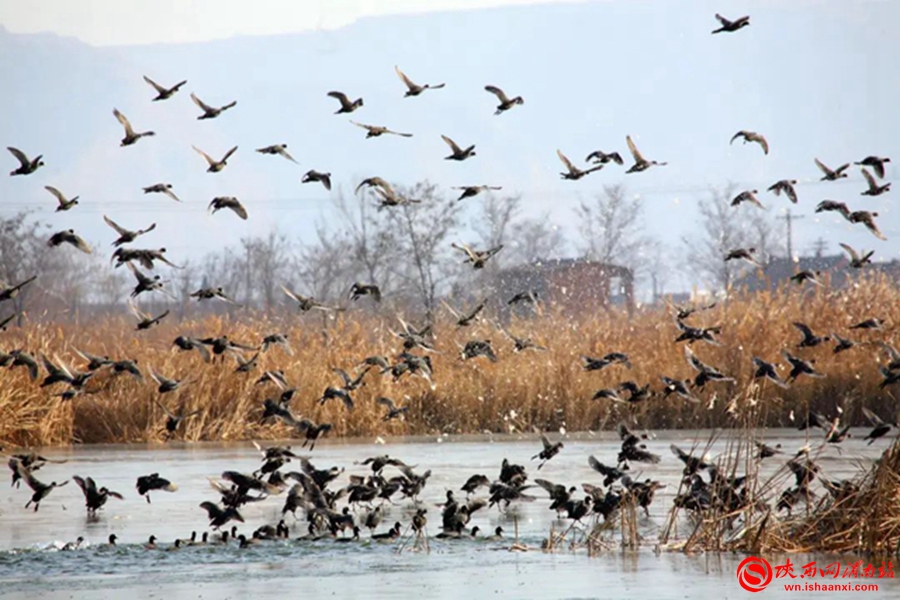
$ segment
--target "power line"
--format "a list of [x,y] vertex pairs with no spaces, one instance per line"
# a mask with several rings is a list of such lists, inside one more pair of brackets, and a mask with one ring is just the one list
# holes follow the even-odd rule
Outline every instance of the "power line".
[[[607,182],[596,188],[581,190],[572,190],[568,195],[575,197],[600,193],[604,187],[617,184],[633,190],[635,194],[642,196],[703,194],[730,184],[739,189],[756,189],[770,185],[771,181],[728,181],[718,185],[693,183],[680,186],[665,185],[654,187],[648,187],[631,184],[639,180],[624,180],[617,182]],[[275,210],[287,210],[312,211],[331,206],[332,196],[310,198],[285,197],[277,198],[252,198],[241,200],[250,207],[257,206]],[[161,205],[140,205],[141,200],[129,201],[116,200],[111,202],[102,202],[100,206],[84,203],[76,209],[79,213],[89,213],[98,214],[104,210],[116,210],[123,213],[156,213],[163,209]],[[813,178],[800,181],[794,186],[801,189],[808,186],[822,186],[826,185],[830,188],[845,187],[861,182],[847,178],[832,182],[824,182],[818,179]],[[547,189],[517,190],[510,189],[508,196],[518,194],[524,197],[547,197],[560,198],[560,191]],[[180,206],[178,210],[192,212],[206,211],[208,205],[205,201],[201,203],[184,203],[178,204],[168,203],[172,208]],[[3,207],[19,210],[46,207],[48,211],[52,208],[45,202],[33,203],[4,203]],[[885,183],[900,181],[899,178],[880,180]]]

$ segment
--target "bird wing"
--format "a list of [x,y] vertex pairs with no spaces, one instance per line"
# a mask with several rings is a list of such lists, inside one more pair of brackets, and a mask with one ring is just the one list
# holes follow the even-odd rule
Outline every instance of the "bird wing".
[[863,175],[867,182],[869,188],[872,189],[878,188],[874,178],[872,174],[868,172],[865,168],[862,168],[861,171]]
[[149,319],[150,315],[141,311],[133,301],[130,298],[127,302],[128,307],[131,313],[138,319],[142,321]]
[[849,254],[853,262],[859,262],[859,255],[856,250],[847,244],[843,243],[838,244]]
[[210,166],[217,164],[215,160],[214,160],[206,153],[195,146],[192,146],[193,149],[206,159],[206,160]]
[[65,204],[67,200],[65,196],[56,188],[52,186],[44,186],[46,190],[56,197],[60,205]]
[[300,296],[296,293],[290,290],[283,285],[281,285],[283,292],[289,297],[298,303],[302,303],[305,299]]
[[30,161],[26,155],[20,150],[14,147],[7,147],[7,150],[15,156],[18,161],[23,165],[21,166],[26,166],[30,165]]
[[460,148],[453,140],[446,136],[442,134],[441,137],[450,147],[454,154],[458,154],[462,152]]
[[674,444],[670,444],[670,448],[671,452],[681,460],[686,461],[691,456],[685,452]]
[[443,304],[455,319],[460,319],[464,316],[449,305],[446,301],[442,300],[442,304]]
[[510,102],[503,90],[498,87],[491,85],[486,85],[484,89],[489,92],[493,94],[498,98],[501,103],[506,103]]
[[411,90],[417,89],[419,87],[413,82],[408,77],[402,70],[400,70],[398,66],[395,66],[395,71],[407,87]]
[[754,140],[761,145],[766,155],[769,153],[769,146],[767,141],[765,137],[759,134],[754,135]]
[[214,108],[206,104],[201,100],[192,92],[190,96],[193,102],[205,112],[210,112],[214,111]]
[[484,309],[485,305],[485,301],[483,301],[478,304],[470,311],[468,315],[465,316],[467,320],[471,321]]
[[81,477],[75,474],[72,478],[81,489],[86,498],[88,496],[90,487],[88,482],[93,483],[93,482],[89,477],[87,481]]
[[[178,419],[177,415],[172,414],[172,411],[171,411],[156,400],[154,400],[153,403],[160,407],[167,417],[171,419]],[[151,371],[150,375],[153,379],[158,385],[162,385],[161,379],[166,379],[160,377]]]
[[866,407],[862,407],[863,413],[873,426],[883,425],[884,421],[874,413]]
[[118,109],[114,109],[113,114],[124,128],[127,136],[131,136],[135,134],[130,123],[126,117]]
[[58,357],[54,356],[54,358],[57,362],[55,363],[49,359],[41,352],[40,357],[45,368],[50,375],[62,375],[72,379],[71,373],[59,361]]
[[626,141],[629,149],[632,155],[636,162],[645,162],[644,158],[639,151],[633,141],[630,135],[626,136]]
[[577,171],[574,166],[568,158],[558,149],[557,151],[557,155],[562,162],[570,173]]
[[279,147],[278,152],[280,154],[286,158],[287,159],[297,164],[299,164],[284,147]]
[[248,220],[248,214],[244,206],[235,198],[233,203],[229,203],[229,208],[235,212],[238,216],[244,220]]
[[230,156],[238,149],[238,146],[235,146],[228,151],[227,151],[220,162],[225,163]]
[[715,17],[723,26],[727,26],[731,24],[731,21],[730,21],[721,15],[717,13],[716,12]]
[[128,261],[127,264],[128,268],[132,271],[139,283],[144,284],[151,280],[135,266],[132,262]]
[[451,245],[452,247],[465,253],[468,255],[470,261],[475,261],[479,258],[474,251],[468,246],[464,244],[458,244],[452,243]]
[[793,326],[799,330],[805,338],[809,338],[814,337],[812,330],[805,324],[800,322],[792,322]]
[[824,174],[828,175],[832,173],[832,171],[817,158],[815,158],[814,161],[817,166]]
[[550,441],[545,434],[542,433],[540,437],[544,448],[546,450],[550,449],[553,445]]
[[30,470],[17,460],[14,464],[15,471],[26,483],[32,490],[37,491],[41,488],[43,484],[34,478]]
[[332,371],[338,375],[342,380],[345,386],[351,386],[352,380],[348,374],[343,369],[337,368],[333,368]]
[[393,411],[396,405],[392,399],[387,397],[379,397],[376,401],[377,404],[382,405],[387,407],[389,411]]
[[363,124],[352,120],[350,120],[351,123],[361,128],[365,129],[369,131],[377,130],[378,128],[374,126],[370,125]]
[[796,204],[798,201],[796,191],[792,184],[789,182],[784,185],[784,190],[786,194],[792,203]]
[[210,520],[213,520],[220,517],[224,511],[216,504],[210,501],[204,501],[198,506],[206,511]]
[[143,79],[154,88],[158,93],[162,94],[167,92],[168,90],[155,82],[148,77],[143,75]]
[[631,437],[635,437],[633,433],[629,430],[627,426],[623,421],[618,424],[617,431],[622,441]]
[[746,131],[742,130],[736,133],[731,139],[729,143],[732,144],[734,140],[738,138],[746,135]]
[[102,357],[96,356],[91,354],[87,352],[81,351],[76,348],[73,348],[73,351],[80,357],[84,360],[86,360],[90,362],[99,361],[103,358]]
[[346,94],[342,92],[338,91],[331,91],[327,93],[327,96],[337,99],[341,103],[342,107],[347,107],[351,104]]
[[863,221],[862,221],[869,230],[878,238],[882,240],[888,239],[882,234],[874,221],[871,216]]
[[120,235],[124,235],[130,232],[117,224],[105,215],[103,217],[104,221]]
[[91,248],[86,241],[76,234],[73,233],[68,241],[74,246],[81,251],[89,254],[93,252]]
[[541,487],[550,494],[553,495],[558,485],[553,483],[548,480],[542,479],[535,479],[534,481]]
[[403,137],[412,137],[413,135],[412,133],[408,133],[400,132],[392,130],[385,128],[383,128],[385,132],[386,133],[396,135]]

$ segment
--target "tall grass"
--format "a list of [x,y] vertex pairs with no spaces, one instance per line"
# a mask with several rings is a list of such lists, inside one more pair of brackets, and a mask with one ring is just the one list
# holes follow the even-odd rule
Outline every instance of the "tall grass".
[[[644,427],[659,428],[739,426],[738,414],[748,403],[760,405],[760,426],[789,426],[789,414],[804,415],[809,408],[833,415],[840,405],[843,419],[860,422],[862,404],[889,418],[897,412],[890,389],[881,391],[877,360],[885,357],[876,342],[892,340],[894,324],[900,323],[900,290],[887,279],[862,278],[847,290],[795,286],[771,293],[733,296],[713,309],[693,316],[689,322],[699,326],[722,325],[721,346],[694,343],[694,354],[737,380],[733,383],[712,383],[697,394],[703,401],[694,403],[672,396],[635,405],[590,400],[595,391],[629,379],[661,390],[660,374],[683,379],[696,375],[686,362],[671,313],[664,308],[643,309],[630,319],[625,314],[586,307],[582,319],[562,318],[551,305],[532,318],[513,318],[506,329],[520,337],[529,336],[548,350],[514,353],[512,343],[488,321],[458,330],[446,315],[435,324],[434,387],[422,378],[406,376],[397,382],[372,370],[363,388],[354,393],[357,407],[349,413],[338,400],[320,406],[316,401],[326,386],[340,383],[330,369],[337,367],[350,371],[368,354],[395,356],[403,344],[388,331],[400,327],[393,315],[349,311],[323,321],[321,314],[294,314],[275,317],[238,312],[231,316],[166,323],[149,332],[135,332],[131,321],[116,317],[78,327],[44,323],[0,333],[0,350],[23,348],[35,354],[57,355],[74,368],[84,367],[73,348],[116,359],[133,358],[146,373],[143,383],[126,376],[97,375],[88,388],[107,386],[102,392],[65,402],[53,395],[60,387],[40,389],[21,368],[0,370],[0,443],[10,446],[164,440],[164,415],[152,400],[158,400],[173,410],[202,412],[184,422],[176,435],[188,440],[227,440],[287,437],[293,432],[282,424],[260,423],[262,399],[279,394],[272,385],[253,385],[265,369],[283,369],[298,393],[290,406],[295,415],[335,424],[331,436],[360,436],[447,433],[500,432],[531,426],[543,429],[594,430],[632,416]],[[231,358],[205,364],[196,352],[182,353],[171,345],[176,335],[211,336],[226,334],[233,340],[256,345],[266,333],[288,332],[295,354],[290,357],[276,347],[260,357],[258,369],[248,374],[237,373]],[[785,390],[752,379],[752,356],[785,364],[780,353],[783,348],[815,361],[815,367],[827,376],[821,379],[802,378]],[[836,356],[831,343],[811,349],[795,349],[800,336],[791,321],[804,321],[822,336],[832,331],[863,343]],[[627,352],[634,368],[615,365],[598,372],[583,372],[578,356],[604,354],[611,351]],[[460,345],[473,338],[491,339],[500,361],[460,360]],[[161,397],[149,377],[149,367],[170,378],[190,380],[182,390]],[[383,409],[373,401],[383,394],[411,408],[403,420],[382,421]],[[874,316],[888,323],[884,331],[849,332],[849,325]]]

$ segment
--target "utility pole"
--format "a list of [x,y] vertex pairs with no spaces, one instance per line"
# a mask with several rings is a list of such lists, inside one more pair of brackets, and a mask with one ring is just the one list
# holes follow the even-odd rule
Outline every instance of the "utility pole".
[[245,305],[249,307],[252,305],[251,267],[251,261],[252,257],[251,253],[252,247],[249,239],[242,240],[245,245],[246,253],[246,269],[245,278],[246,294]]
[[824,238],[820,237],[813,243],[813,250],[814,254],[817,258],[821,258],[824,255],[828,245],[827,241]]
[[792,225],[793,221],[804,218],[802,215],[793,215],[789,207],[786,211],[785,215],[780,216],[776,218],[786,220],[787,238],[787,255],[789,260],[793,262],[792,230]]

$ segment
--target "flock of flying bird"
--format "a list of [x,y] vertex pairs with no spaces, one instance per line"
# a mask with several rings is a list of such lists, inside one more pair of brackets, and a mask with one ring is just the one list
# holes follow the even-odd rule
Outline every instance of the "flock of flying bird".
[[[212,528],[221,529],[233,521],[244,523],[241,506],[285,494],[282,514],[304,512],[308,524],[303,539],[359,540],[361,529],[370,529],[374,540],[396,541],[403,528],[399,521],[383,533],[374,533],[386,512],[382,507],[398,494],[416,503],[409,528],[419,536],[425,533],[428,512],[417,501],[430,475],[385,454],[359,463],[372,469],[368,475],[351,475],[345,488],[331,489],[343,468],[317,469],[309,459],[284,446],[258,447],[263,464],[251,474],[228,470],[210,481],[218,500],[201,503]],[[627,497],[647,511],[661,483],[648,479],[638,482],[628,475],[630,463],[658,464],[662,458],[646,449],[647,434],[637,435],[623,423],[618,430],[622,443],[615,466],[607,466],[591,455],[588,465],[603,477],[603,484],[585,483],[580,498],[577,489],[536,477],[531,485],[524,466],[504,460],[496,480],[481,474],[472,475],[461,488],[465,501],[449,490],[442,506],[439,538],[477,538],[479,527],[468,529],[473,514],[482,509],[535,499],[526,491],[537,486],[548,493],[551,510],[577,523],[594,514],[608,520]],[[697,374],[692,380],[663,376],[660,391],[631,381],[597,391],[592,398],[634,405],[671,394],[695,403],[706,384],[735,380],[697,357],[691,347],[696,342],[716,344],[721,328],[690,325],[689,319],[710,307],[676,307],[677,343],[685,342],[686,361]],[[354,409],[354,394],[372,371],[398,379],[408,374],[432,381],[432,324],[417,328],[401,320],[402,330],[392,333],[403,342],[403,349],[392,362],[386,355],[365,357],[354,374],[334,368],[341,382],[326,388],[318,402],[340,400],[348,410]],[[62,400],[102,392],[106,387],[90,388],[96,374],[125,375],[144,380],[136,360],[117,360],[77,351],[87,364],[82,371],[72,369],[57,357],[35,356],[19,349],[0,353],[0,367],[26,367],[32,380],[39,379],[42,365],[46,373],[40,387],[66,385]],[[735,511],[750,501],[744,478],[724,475],[709,457],[697,456],[672,445],[671,450],[684,464],[684,483],[674,502],[676,507],[698,512],[713,508]],[[226,354],[236,357],[238,373],[251,373],[261,354],[276,346],[293,355],[286,333],[271,333],[256,344],[242,344],[225,336],[201,338],[180,335],[173,344],[182,351],[197,351],[207,363]],[[126,247],[156,227],[129,231],[104,215],[105,222],[117,232],[113,257],[117,267],[127,264],[137,280],[130,299],[146,293],[166,291],[159,275],[149,277],[135,263],[150,271],[158,261],[178,268],[165,257],[165,249],[151,250]],[[283,422],[302,435],[310,450],[333,426],[296,417],[289,406],[295,391],[281,370],[268,370],[256,382],[277,385],[281,395],[263,402],[261,420]],[[852,491],[852,483],[823,478],[806,445],[785,463],[797,482],[779,496],[777,508],[790,510],[797,502],[814,494],[810,487],[817,478],[836,499]],[[881,367],[883,389],[900,382],[900,352],[885,342],[855,341],[834,333],[820,337],[805,323],[795,323],[802,336],[797,348],[810,349],[832,342],[834,355],[864,344],[880,344],[889,355],[890,363]],[[25,508],[37,509],[52,491],[68,482],[45,484],[34,473],[52,461],[33,452],[13,454],[8,461],[15,487],[23,480],[33,493]],[[785,379],[779,375],[777,365],[753,356],[754,376],[784,388],[799,377],[823,377],[812,361],[783,350],[783,356],[792,369]],[[208,533],[175,542],[171,548],[203,543],[227,543],[232,537],[242,548],[268,539],[290,537],[286,521],[258,528],[250,537],[236,533],[236,525],[212,539]],[[587,156],[584,169],[556,151],[565,168],[560,177],[575,181],[612,163],[625,164],[620,153],[596,151]],[[91,477],[72,476],[83,493],[88,514],[94,517],[110,498],[121,500],[124,495],[97,485]],[[849,438],[849,426],[810,411],[799,428],[820,428],[824,432],[822,448]],[[858,161],[869,188],[861,194],[873,197],[889,191],[890,183],[880,184],[888,158],[870,156]],[[382,208],[420,201],[401,196],[381,177],[368,177],[357,186],[373,189]],[[882,240],[872,212],[850,209],[843,203],[825,199],[816,211],[837,211],[852,223],[861,223]],[[601,357],[581,356],[583,370],[593,371],[632,364],[625,353],[612,352]],[[177,485],[155,473],[137,478],[136,490],[150,502],[150,492],[178,490]],[[490,340],[475,339],[460,348],[460,359],[498,359]],[[32,159],[19,149],[9,148],[20,164],[10,175],[30,175],[44,165],[41,155]],[[484,250],[453,244],[477,270],[503,247]],[[51,235],[49,245],[71,244],[86,253],[92,248],[70,228]],[[525,103],[520,96],[509,98],[500,87],[489,85],[484,88],[498,98],[497,116]],[[644,158],[629,135],[625,140],[634,161],[627,174],[666,164]],[[866,438],[871,443],[889,433],[897,425],[863,409],[874,428]],[[246,220],[248,210],[234,197],[216,197],[208,205],[212,212],[227,208]],[[198,413],[174,412],[157,401],[165,416],[166,437],[175,435],[182,421]],[[121,146],[131,146],[154,131],[137,132],[118,109],[112,111],[125,130]],[[282,288],[301,310],[344,310]],[[563,449],[563,443],[541,435],[538,470]],[[146,315],[129,299],[138,332],[153,327],[169,314]],[[235,101],[215,108],[191,93],[191,99],[203,112],[197,119],[213,119],[237,105]],[[327,95],[339,101],[338,115],[356,112],[365,102],[334,90]],[[188,381],[172,379],[149,370],[160,396],[180,389]],[[451,150],[448,160],[463,161],[475,156],[475,145],[463,147],[447,136],[441,136]],[[196,147],[212,174],[222,171],[237,149],[235,145],[218,160]],[[374,283],[355,283],[349,293],[353,302],[366,295],[380,302],[381,292]],[[797,203],[796,180],[782,179],[767,190]],[[199,289],[190,296],[199,301],[217,299],[236,304],[220,287]],[[770,148],[764,135],[742,129],[730,139],[758,144],[766,155]],[[418,85],[397,67],[409,98],[446,85]],[[388,134],[408,137],[413,134],[353,121],[370,138]],[[849,163],[832,170],[816,158],[823,180],[834,181],[848,176]],[[78,197],[69,198],[54,186],[45,187],[58,201],[57,211],[68,211],[78,205]],[[721,27],[712,33],[735,32],[749,25],[749,16],[731,21],[717,14]],[[145,77],[157,94],[152,101],[164,101],[176,94],[186,81],[167,88]],[[485,302],[465,314],[450,309],[459,328],[477,321]],[[409,409],[382,396],[385,421],[401,417]],[[843,245],[857,270],[868,264],[873,254]],[[515,352],[545,349],[530,339],[513,336],[501,328],[514,344]],[[331,188],[331,173],[309,170],[301,179]],[[259,154],[278,155],[296,163],[284,143],[257,148]],[[0,303],[12,299],[37,276],[0,290]],[[873,317],[849,327],[856,331],[885,331],[882,321]],[[461,201],[500,186],[475,185],[459,187]],[[143,188],[144,193],[162,193],[179,202],[171,184],[159,183]],[[734,207],[746,202],[762,207],[755,190],[745,190],[733,199]],[[736,248],[723,259],[755,261],[753,248]],[[780,449],[757,442],[758,461],[783,453]],[[520,291],[508,303],[537,304],[536,292]],[[793,281],[819,283],[817,272],[800,271]],[[282,473],[282,468],[293,460],[302,470]],[[481,487],[488,488],[488,498],[472,498]],[[389,466],[397,471],[390,478],[383,473]],[[156,549],[156,537],[151,537],[146,547]],[[502,538],[500,526],[489,539]],[[0,323],[7,326],[15,314]]]

